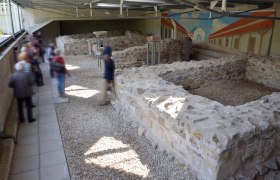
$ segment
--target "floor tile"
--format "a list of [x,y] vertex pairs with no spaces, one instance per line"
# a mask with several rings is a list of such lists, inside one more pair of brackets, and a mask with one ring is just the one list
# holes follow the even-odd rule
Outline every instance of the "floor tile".
[[40,142],[43,142],[53,140],[61,139],[61,137],[60,132],[56,130],[56,131],[43,132],[39,132],[39,136]]
[[14,159],[27,157],[37,155],[39,154],[39,145],[37,144],[30,144],[32,145],[16,146],[15,150]]
[[44,142],[40,143],[40,154],[45,153],[51,152],[59,150],[63,150],[63,145],[61,140],[59,139],[60,140],[56,140]]
[[39,112],[41,113],[45,111],[55,111],[55,108],[53,104],[49,104],[51,105],[40,105],[39,108]]
[[67,164],[65,163],[61,164],[58,164],[53,166],[42,168],[41,169],[41,177],[40,175],[41,180],[70,180],[69,174],[68,171]]
[[60,151],[54,151],[49,153],[41,154],[40,157],[40,167],[45,167],[54,165],[66,162],[66,161],[65,157],[64,152],[63,150],[58,150]]
[[48,116],[52,115],[56,115],[56,113],[55,109],[47,109],[41,112],[40,113],[40,117]]
[[26,145],[35,144],[37,143],[38,145],[38,135],[36,134],[31,134],[29,135],[18,135],[17,139],[18,141],[18,145]]
[[39,156],[37,155],[35,156],[33,156],[24,158],[14,159],[12,169],[12,174],[13,174],[29,171],[34,170],[39,168]]
[[33,123],[29,125],[27,125],[21,126],[19,129],[18,135],[20,136],[23,135],[27,135],[34,134],[38,133],[38,129],[37,124],[35,125],[33,125]]
[[63,98],[57,97],[55,98],[54,98],[53,102],[54,104],[67,103],[69,102],[69,99],[67,98]]
[[54,131],[58,131],[59,133],[59,126],[57,122],[55,122],[53,123],[41,125],[39,127],[40,134],[41,132],[44,133],[42,132]]
[[40,116],[40,125],[48,123],[53,123],[54,122],[58,123],[57,119],[56,114],[48,114],[50,115]]
[[39,169],[35,170],[22,173],[16,174],[11,175],[10,180],[39,180]]

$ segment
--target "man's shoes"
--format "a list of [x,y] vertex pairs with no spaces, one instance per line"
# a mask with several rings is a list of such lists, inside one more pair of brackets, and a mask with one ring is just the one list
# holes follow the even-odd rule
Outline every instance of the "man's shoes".
[[36,121],[36,119],[32,118],[33,119],[29,120],[29,123],[32,123]]
[[105,106],[109,104],[111,102],[107,100],[108,101],[102,101],[97,104],[100,106]]
[[62,98],[67,98],[66,94],[60,94],[59,97]]

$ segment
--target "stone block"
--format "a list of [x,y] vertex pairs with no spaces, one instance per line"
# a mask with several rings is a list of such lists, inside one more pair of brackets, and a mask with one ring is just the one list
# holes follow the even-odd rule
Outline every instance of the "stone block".
[[262,164],[257,164],[255,167],[258,171],[261,176],[262,174],[262,176],[266,174],[268,172],[268,168]]
[[277,170],[278,168],[277,164],[275,159],[271,159],[265,162],[264,163],[264,164],[267,168]]
[[[179,159],[183,159],[201,179],[225,179],[229,177],[237,177],[237,174],[245,178],[255,178],[257,173],[265,174],[267,170],[276,168],[275,163],[266,163],[270,158],[279,156],[280,142],[278,135],[279,133],[279,122],[274,121],[279,115],[272,112],[279,111],[280,93],[274,93],[265,97],[267,100],[264,104],[262,100],[258,100],[239,106],[225,106],[205,98],[193,95],[184,90],[181,86],[176,86],[175,83],[182,84],[190,78],[194,82],[200,83],[204,81],[205,86],[217,83],[226,82],[228,77],[225,73],[228,72],[230,78],[240,79],[244,75],[246,67],[243,62],[245,60],[238,56],[211,60],[184,62],[174,62],[171,64],[164,64],[152,66],[121,70],[119,74],[116,78],[116,83],[122,85],[119,87],[122,105],[126,107],[134,107],[133,111],[128,108],[129,112],[135,114],[135,120],[140,119],[137,116],[140,111],[143,113],[143,122],[147,128],[147,137],[161,146],[166,147],[167,153],[171,153]],[[163,41],[161,45],[167,48],[174,41]],[[133,48],[129,48],[124,51],[129,54],[133,54]],[[141,47],[137,47],[137,53],[140,52]],[[168,52],[165,52],[164,57],[168,57]],[[139,134],[142,134],[143,130],[139,129]],[[137,56],[137,62],[142,61]],[[209,73],[205,74],[206,68]],[[132,61],[131,66],[135,65]],[[129,99],[133,97],[133,101]],[[174,83],[166,81],[173,81]],[[203,66],[204,68],[198,69]]]
[[143,127],[138,127],[138,135],[141,136],[145,136],[146,132],[146,129]]

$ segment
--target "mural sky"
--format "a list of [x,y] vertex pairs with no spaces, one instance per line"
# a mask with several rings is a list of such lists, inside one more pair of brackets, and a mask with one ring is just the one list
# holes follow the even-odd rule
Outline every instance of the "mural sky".
[[[207,40],[210,34],[227,26],[241,19],[239,18],[235,18],[229,17],[219,18],[212,20],[206,20],[210,17],[210,13],[208,12],[189,12],[191,13],[182,14],[178,14],[172,13],[168,14],[171,16],[179,23],[184,27],[185,27],[188,32],[193,32],[197,29],[200,28],[205,32],[205,36],[204,40]],[[186,17],[187,18],[205,18],[205,20],[195,19],[182,19]],[[252,14],[250,12],[247,12],[243,13],[239,13],[241,14],[248,15]],[[217,15],[213,14],[211,14],[211,17],[217,17]]]

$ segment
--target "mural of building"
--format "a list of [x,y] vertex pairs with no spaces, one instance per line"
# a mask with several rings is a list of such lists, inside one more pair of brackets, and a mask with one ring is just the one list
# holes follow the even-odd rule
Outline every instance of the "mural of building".
[[193,39],[198,42],[201,41],[205,41],[205,31],[201,28],[196,28],[194,31],[194,35]]
[[[178,39],[183,39],[184,37],[188,37],[188,33],[186,29],[175,20],[173,19],[168,19],[162,18],[161,21],[161,35],[162,39],[170,38],[173,39],[180,40]],[[162,16],[166,16],[169,14],[165,13],[162,13]]]
[[188,37],[190,37],[193,41],[194,37],[194,33],[192,32],[188,32]]
[[[237,21],[223,28],[212,33],[208,38],[208,43],[229,49],[233,49],[237,50],[241,52],[258,54],[259,55],[268,55],[269,51],[269,46],[272,33],[273,24],[273,20],[253,19],[245,18]],[[275,11],[259,11],[257,12],[253,12],[250,16],[274,16]]]

